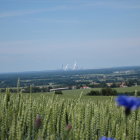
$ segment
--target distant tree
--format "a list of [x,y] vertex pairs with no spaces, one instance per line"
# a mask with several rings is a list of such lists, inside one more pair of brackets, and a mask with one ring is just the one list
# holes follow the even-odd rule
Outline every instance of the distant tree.
[[39,87],[34,86],[33,88],[32,86],[32,93],[34,93],[41,92],[41,88]]
[[102,88],[101,91],[101,95],[106,96],[113,96],[117,95],[117,91],[113,89],[109,88]]
[[50,91],[50,89],[54,89],[52,88],[54,87],[50,86],[48,87],[48,91]]
[[107,87],[107,86],[105,82],[101,82],[99,86],[103,88]]
[[60,90],[56,91],[55,90],[55,94],[63,95],[62,94],[64,93]]
[[111,88],[116,88],[117,86],[114,82],[111,86]]
[[89,84],[88,87],[93,88],[95,87],[94,84]]
[[100,92],[98,91],[93,90],[89,92],[85,95],[92,96],[99,96],[100,94]]
[[76,85],[76,89],[80,89],[82,86],[83,85]]
[[137,91],[137,96],[140,96],[140,91]]

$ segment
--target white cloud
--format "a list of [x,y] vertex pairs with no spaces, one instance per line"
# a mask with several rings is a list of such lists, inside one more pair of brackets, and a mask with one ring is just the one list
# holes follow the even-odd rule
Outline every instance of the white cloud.
[[85,2],[79,1],[74,3],[72,0],[72,5],[64,4],[66,5],[61,5],[53,7],[51,7],[43,9],[35,9],[19,10],[3,12],[0,13],[0,18],[12,17],[19,16],[34,14],[38,13],[42,13],[50,11],[50,12],[52,11],[69,10],[78,9],[80,8],[99,7],[116,8],[134,9],[140,9],[140,3],[133,3],[122,1],[113,2],[115,1],[112,2],[108,1],[104,2],[106,1],[101,1],[87,2],[83,1]]
[[46,23],[56,23],[60,24],[58,23],[63,24],[77,24],[81,23],[81,21],[76,19],[68,19],[56,18],[52,19],[54,18],[32,18],[28,19],[23,19],[22,22],[29,23],[30,22],[34,22],[32,23],[37,22],[41,23],[39,22]]
[[0,18],[12,17],[19,16],[27,15],[32,14],[41,13],[49,11],[53,11],[64,10],[68,9],[67,6],[63,5],[65,6],[58,6],[44,9],[40,9],[30,10],[19,10],[13,11],[4,12],[2,13],[1,11],[0,15]]
[[24,54],[25,53],[29,54],[31,53],[35,54],[39,52],[42,53],[46,53],[46,51],[50,53],[54,52],[55,50],[64,52],[67,51],[76,51],[76,53],[79,49],[79,53],[81,51],[85,52],[84,51],[88,52],[89,50],[97,52],[100,52],[101,50],[105,51],[109,51],[111,52],[123,50],[127,52],[126,53],[130,51],[137,51],[138,48],[139,50],[140,42],[140,38],[126,38],[122,39],[103,39],[83,41],[75,41],[71,42],[70,40],[66,42],[60,41],[55,41],[41,40],[26,40],[6,42],[0,42],[0,54],[9,54],[13,53],[15,54],[20,53]]

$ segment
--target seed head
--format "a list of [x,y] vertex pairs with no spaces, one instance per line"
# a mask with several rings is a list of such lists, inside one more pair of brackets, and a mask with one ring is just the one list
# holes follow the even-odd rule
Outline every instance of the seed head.
[[40,115],[38,113],[35,120],[35,128],[38,129],[40,128],[42,124],[42,120]]
[[66,126],[66,130],[69,131],[72,129],[72,126],[73,125],[69,124]]

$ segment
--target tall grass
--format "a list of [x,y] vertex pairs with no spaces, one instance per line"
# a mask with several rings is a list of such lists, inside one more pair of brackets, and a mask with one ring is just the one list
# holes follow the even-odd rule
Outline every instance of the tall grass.
[[113,98],[103,101],[85,100],[81,100],[81,97],[76,99],[62,98],[56,95],[52,96],[41,95],[35,96],[31,94],[21,94],[23,93],[12,94],[7,90],[5,94],[0,94],[0,139],[3,140],[98,140],[102,136],[112,137],[118,140],[140,140],[140,132],[139,134],[140,126],[140,111],[133,112],[126,118],[123,108],[120,108],[116,106]]

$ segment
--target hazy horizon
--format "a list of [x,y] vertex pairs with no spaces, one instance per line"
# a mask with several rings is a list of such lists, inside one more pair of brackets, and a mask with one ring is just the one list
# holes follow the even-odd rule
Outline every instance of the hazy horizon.
[[140,67],[139,65],[134,65],[136,66],[118,66],[114,67],[116,66],[112,67],[103,67],[89,68],[79,68],[75,70],[71,69],[73,68],[66,69],[68,70],[60,69],[50,69],[38,70],[34,70],[20,71],[15,71],[7,72],[9,71],[5,72],[0,72],[0,74],[10,74],[14,73],[12,74],[17,73],[15,74],[22,73],[31,73],[34,72],[32,73],[36,72],[34,73],[39,72],[51,72],[55,71],[53,72],[58,71],[62,71],[66,72],[69,71],[67,72],[71,71],[75,71],[79,70],[77,71],[81,70],[79,71],[88,70],[97,70],[108,69],[121,68],[119,69],[124,68],[129,68],[127,69],[134,67]]
[[81,0],[41,0],[26,0],[22,1],[14,0],[0,0],[0,73],[11,72],[36,71],[48,70],[61,69],[62,65],[70,64],[70,68],[76,61],[79,68],[89,69],[113,67],[128,66],[140,66],[139,58],[140,58],[140,0],[112,0],[101,1],[95,0],[89,0],[85,1]]

